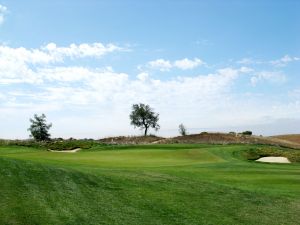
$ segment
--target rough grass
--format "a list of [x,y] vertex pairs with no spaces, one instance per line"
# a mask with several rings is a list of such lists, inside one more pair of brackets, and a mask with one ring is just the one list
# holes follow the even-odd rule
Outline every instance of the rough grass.
[[104,146],[107,144],[102,143],[92,140],[78,140],[74,139],[62,140],[55,140],[37,142],[37,141],[31,139],[29,140],[0,140],[0,146],[4,147],[7,146],[12,146],[29,147],[42,149],[47,150],[51,149],[52,150],[56,150],[60,151],[61,150],[72,150],[78,148],[84,149],[88,149],[94,146],[95,145],[99,146],[104,145]]
[[102,143],[111,144],[149,144],[157,142],[164,139],[163,137],[159,137],[154,135],[149,135],[147,136],[124,136],[112,137],[108,137],[98,140]]
[[278,146],[297,149],[300,149],[300,143],[288,141],[286,140],[270,137],[257,136],[251,135],[247,135],[232,133],[211,133],[203,132],[199,134],[194,134],[182,136],[160,140],[159,143],[171,144],[172,143],[191,144],[189,143],[198,144],[253,144],[258,144]]
[[300,134],[291,134],[289,135],[284,135],[272,136],[272,138],[275,138],[281,140],[292,142],[300,144]]
[[296,162],[300,163],[300,150],[296,150],[284,148],[280,148],[271,146],[261,146],[263,147],[252,148],[242,153],[245,158],[249,160],[256,160],[262,157],[275,156],[280,156],[288,158],[291,162]]
[[280,165],[258,163],[246,160],[244,153],[248,151],[258,151],[263,146],[242,145],[148,145],[146,146],[93,146],[91,149],[72,154],[68,153],[54,153],[32,148],[15,146],[0,147],[0,224],[139,224],[220,224],[224,225],[229,224],[280,224],[295,225],[300,223],[300,164]]
[[[71,150],[79,148],[84,149],[88,149],[92,147],[92,146],[96,144],[96,142],[95,141],[83,140],[63,140],[59,141],[54,141],[47,143],[46,147],[49,149],[54,150]],[[100,144],[98,143],[97,143],[98,145]]]

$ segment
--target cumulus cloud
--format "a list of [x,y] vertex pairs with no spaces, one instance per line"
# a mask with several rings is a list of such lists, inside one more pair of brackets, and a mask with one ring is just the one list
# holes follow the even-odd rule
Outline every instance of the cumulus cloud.
[[264,64],[265,62],[263,61],[251,58],[243,58],[240,60],[236,61],[237,64],[248,65],[253,65]]
[[173,61],[175,62],[168,61],[170,60],[160,59],[154,60],[147,63],[147,66],[152,69],[157,69],[161,71],[169,71],[173,68],[175,68],[183,70],[193,69],[197,67],[205,64],[201,59],[197,58],[192,59],[185,58],[183,59]]
[[278,67],[283,67],[287,65],[288,63],[296,61],[300,61],[300,58],[298,57],[292,57],[288,55],[286,55],[281,58],[277,60],[270,61],[271,64]]
[[[174,79],[166,80],[152,79],[148,73],[144,72],[138,74],[135,79],[130,79],[128,74],[120,72],[115,72],[111,67],[101,68],[91,68],[79,66],[64,66],[56,65],[55,62],[60,62],[66,57],[88,57],[93,56],[97,57],[110,52],[120,50],[119,48],[112,45],[93,44],[71,45],[68,47],[59,47],[51,43],[39,49],[11,48],[7,46],[0,46],[0,84],[11,87],[11,91],[5,93],[1,93],[0,97],[6,99],[1,107],[19,107],[31,109],[37,109],[34,106],[48,105],[51,109],[55,109],[69,105],[83,105],[88,106],[96,104],[123,105],[140,101],[151,102],[158,105],[168,105],[166,104],[181,105],[184,101],[186,105],[202,104],[210,99],[217,99],[227,92],[233,82],[242,71],[238,69],[226,68],[218,70],[214,73],[188,77],[180,76]],[[184,69],[193,67],[197,64],[202,64],[198,59],[192,60],[185,59],[176,62],[178,66]],[[153,66],[158,65],[166,69],[170,67],[171,63],[162,60],[157,62],[152,63]],[[23,84],[18,86],[18,90],[15,90],[16,84]],[[49,63],[54,63],[50,67]]]
[[75,58],[92,57],[98,57],[106,54],[111,52],[124,50],[124,49],[120,47],[113,44],[109,44],[105,45],[101,43],[97,43],[89,44],[85,43],[77,45],[75,44],[71,44],[70,46],[66,47],[59,47],[54,43],[50,43],[43,47],[42,48],[43,52],[53,57],[54,60],[60,60],[64,58],[65,57]]
[[8,61],[16,61],[25,63],[36,64],[42,64],[49,63],[62,62],[66,58],[74,58],[95,57],[99,57],[112,52],[125,50],[120,47],[113,44],[109,44],[105,45],[101,43],[97,43],[89,44],[85,43],[77,45],[73,44],[67,47],[58,47],[55,43],[50,43],[45,46],[35,49],[27,49],[23,47],[13,48],[3,45],[0,46],[0,55],[1,59]]
[[[191,108],[191,119],[197,115],[200,109],[203,113],[214,109],[224,97],[228,95],[231,87],[241,71],[240,69],[226,68],[218,70],[214,73],[200,75],[193,77],[187,77],[181,76],[167,80],[153,79],[148,73],[144,72],[140,73],[134,78],[125,73],[114,71],[111,67],[101,68],[91,68],[76,66],[48,66],[44,64],[38,64],[32,68],[31,64],[17,61],[15,68],[12,61],[10,65],[2,65],[0,73],[0,83],[6,87],[6,91],[0,91],[0,112],[1,117],[14,118],[20,118],[17,112],[22,111],[22,116],[27,116],[21,120],[26,120],[35,113],[50,112],[61,112],[59,118],[68,118],[70,116],[64,117],[64,113],[70,109],[83,113],[86,117],[87,110],[100,115],[105,114],[105,121],[111,121],[115,118],[120,118],[118,123],[122,123],[123,129],[128,125],[128,113],[131,104],[139,102],[144,102],[153,106],[161,112],[164,117],[172,111],[173,115],[168,118],[173,120],[187,108]],[[73,132],[72,123],[69,123],[70,128],[67,132]],[[84,118],[79,116],[78,120],[81,120],[84,125]],[[65,129],[63,126],[59,129]],[[95,120],[99,120],[98,116]],[[62,123],[58,123],[58,127]]]
[[251,79],[251,83],[254,87],[255,86],[260,82],[266,81],[279,84],[285,82],[286,80],[286,75],[281,72],[266,71],[262,71],[255,74],[255,76],[252,76]]
[[[93,102],[114,101],[118,105],[118,100],[134,102],[137,97],[143,99],[155,99],[163,103],[175,102],[179,99],[188,99],[193,100],[193,98],[205,100],[210,97],[221,96],[229,87],[233,80],[238,77],[239,71],[231,68],[220,69],[215,74],[201,75],[194,77],[179,77],[166,81],[151,79],[147,73],[141,73],[137,75],[137,79],[130,79],[127,73],[119,73],[109,70],[93,69],[89,69],[81,67],[57,67],[53,68],[38,69],[35,75],[42,79],[44,84],[39,91],[35,90],[34,93],[38,96],[35,100],[46,101],[65,102],[69,104],[89,104]],[[28,94],[22,97],[32,98],[33,95]],[[21,73],[19,76],[22,77]]]
[[183,70],[192,69],[204,64],[204,62],[200,59],[196,58],[193,60],[187,59],[189,58],[185,58],[181,60],[176,60],[173,64],[173,66]]
[[161,71],[169,71],[172,67],[172,65],[170,61],[162,59],[158,59],[153,61],[148,62],[148,66],[151,68],[160,70]]
[[[27,49],[23,47],[15,48],[3,45],[0,46],[0,84],[21,83],[42,83],[43,79],[42,76],[49,76],[45,67],[50,64],[63,63],[66,58],[74,59],[88,57],[99,57],[112,52],[125,50],[122,48],[112,44],[105,45],[101,43],[85,44],[78,44],[80,45],[72,44],[67,47],[58,47],[55,43],[50,43],[45,46],[35,49]],[[78,73],[66,76],[61,76],[65,79],[70,79],[69,76],[78,77]],[[67,71],[61,71],[61,74]]]
[[137,76],[138,79],[142,81],[146,81],[149,77],[149,74],[145,72],[141,72],[143,73],[139,73]]
[[[249,124],[262,121],[267,115],[272,115],[276,118],[299,114],[300,110],[299,98],[295,101],[277,105],[260,97],[249,97],[236,92],[236,83],[242,81],[245,76],[251,77],[252,85],[256,85],[260,82],[269,82],[280,83],[285,81],[286,77],[282,72],[257,71],[254,67],[243,66],[236,68],[231,67],[215,69],[210,72],[193,76],[179,76],[170,78],[158,79],[150,71],[131,74],[116,71],[111,67],[100,67],[74,66],[63,61],[67,58],[74,59],[85,57],[98,57],[116,51],[123,50],[117,46],[87,44],[71,45],[64,48],[51,43],[37,49],[13,48],[6,46],[0,46],[0,117],[5,126],[9,127],[7,121],[20,124],[25,123],[24,128],[28,125],[25,121],[35,113],[44,113],[57,116],[49,120],[54,123],[58,132],[53,135],[65,134],[66,137],[71,134],[77,137],[84,137],[81,126],[85,126],[88,133],[85,137],[96,137],[109,134],[104,131],[100,134],[102,126],[109,127],[112,135],[128,134],[129,128],[128,116],[131,104],[141,102],[149,104],[159,112],[163,129],[173,128],[177,124],[183,122],[189,127],[206,127]],[[160,61],[151,63],[159,69],[168,69],[177,68],[183,70],[193,68],[202,64],[198,59],[185,59],[170,61],[161,59]],[[80,130],[77,131],[74,121],[80,121]],[[11,134],[15,135],[16,129],[11,128]],[[114,125],[117,117],[119,125]],[[296,90],[293,95],[300,94]],[[121,129],[124,133],[118,133]],[[27,133],[25,129],[22,134]]]
[[7,12],[7,7],[0,4],[0,25],[3,24],[4,20],[4,17]]
[[249,73],[254,71],[254,69],[251,69],[253,68],[243,66],[243,67],[240,68],[240,72],[245,73]]
[[[134,78],[130,79],[128,74],[116,72],[110,68],[98,69],[92,69],[81,67],[56,67],[52,68],[42,68],[35,73],[40,74],[44,84],[35,89],[35,84],[30,84],[32,89],[27,88],[0,93],[1,103],[1,112],[8,110],[10,117],[15,112],[21,110],[29,116],[34,113],[55,111],[62,112],[69,109],[74,109],[89,118],[87,111],[92,112],[93,119],[88,119],[78,116],[74,120],[80,120],[84,126],[87,121],[103,125],[104,123],[113,130],[118,128],[113,125],[116,117],[123,127],[129,127],[128,115],[132,103],[142,102],[152,105],[161,115],[164,128],[172,127],[180,119],[186,121],[188,125],[193,127],[242,125],[262,122],[267,115],[281,116],[283,117],[300,110],[300,104],[278,105],[273,105],[269,102],[267,108],[263,99],[249,96],[235,96],[232,92],[232,87],[245,69],[223,68],[212,73],[189,77],[181,76],[167,80],[154,79],[147,73],[140,73]],[[68,123],[54,123],[61,129],[65,129],[68,134],[73,132],[72,121]],[[258,79],[270,79],[271,75],[267,73],[261,73]],[[59,126],[62,124],[70,126],[70,130]],[[69,116],[60,115],[60,120]],[[91,127],[86,127],[87,131],[91,132]],[[290,108],[288,113],[283,109]],[[98,130],[96,125],[93,131]],[[127,129],[123,134],[129,133]],[[99,117],[94,116],[99,113]]]

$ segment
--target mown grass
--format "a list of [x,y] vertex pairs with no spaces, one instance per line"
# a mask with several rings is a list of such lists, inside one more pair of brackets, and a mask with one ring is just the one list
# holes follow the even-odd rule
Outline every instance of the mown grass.
[[[55,153],[33,148],[14,146],[0,147],[0,224],[134,224],[236,224],[280,224],[295,225],[300,223],[300,163],[285,165],[259,163],[248,160],[248,151],[268,151],[269,146],[239,145],[166,145],[125,146],[110,146],[94,145],[92,148],[75,153]],[[278,151],[283,151],[283,149],[273,147]]]

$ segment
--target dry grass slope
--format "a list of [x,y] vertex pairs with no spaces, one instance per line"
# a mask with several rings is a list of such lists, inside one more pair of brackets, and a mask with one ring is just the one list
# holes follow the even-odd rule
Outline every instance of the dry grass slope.
[[154,136],[128,136],[110,137],[98,140],[102,143],[109,144],[170,144],[174,143],[185,144],[261,144],[272,145],[291,148],[300,149],[300,134],[299,137],[299,142],[294,142],[284,139],[280,139],[276,137],[272,137],[252,136],[239,134],[217,133],[203,133],[199,134],[194,134],[169,138],[166,138]]
[[279,139],[270,137],[254,136],[245,135],[237,134],[215,133],[203,133],[199,134],[195,134],[183,136],[180,136],[161,140],[159,143],[182,143],[205,144],[263,144],[272,145],[291,148],[300,149],[300,142],[298,143]]
[[102,143],[109,144],[149,144],[159,142],[159,141],[164,139],[163,137],[159,137],[151,135],[152,136],[127,136],[109,137],[98,140]]
[[283,135],[273,136],[270,138],[275,138],[281,140],[292,142],[300,144],[300,134],[290,134],[288,135]]

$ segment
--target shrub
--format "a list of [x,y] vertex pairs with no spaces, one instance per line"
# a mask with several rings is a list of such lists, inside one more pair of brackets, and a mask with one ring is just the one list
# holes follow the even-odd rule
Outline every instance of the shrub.
[[242,131],[242,135],[247,135],[251,136],[252,135],[252,131],[244,131],[243,133]]
[[47,147],[50,149],[55,150],[72,150],[78,148],[84,149],[88,149],[92,147],[94,143],[94,141],[82,140],[77,140],[71,139],[73,140],[68,139],[70,140],[57,141],[53,141],[55,142],[48,143]]

